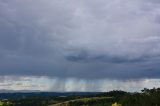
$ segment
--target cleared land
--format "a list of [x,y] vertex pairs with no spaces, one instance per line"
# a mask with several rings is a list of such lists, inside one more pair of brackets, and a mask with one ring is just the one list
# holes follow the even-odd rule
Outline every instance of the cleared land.
[[[84,98],[72,100],[66,101],[64,102],[51,105],[49,106],[74,106],[78,105],[89,106],[94,106],[96,103],[96,106],[101,105],[103,105],[100,103],[104,103],[102,104],[106,103],[103,101],[107,101],[106,102],[111,99],[113,98],[111,97],[91,97],[89,98]],[[108,105],[110,105],[109,103]]]

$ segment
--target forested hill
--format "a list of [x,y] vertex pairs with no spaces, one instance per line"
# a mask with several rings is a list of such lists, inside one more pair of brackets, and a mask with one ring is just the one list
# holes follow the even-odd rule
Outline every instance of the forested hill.
[[66,97],[71,96],[77,96],[88,95],[101,94],[98,92],[20,92],[16,91],[18,92],[14,92],[6,93],[8,92],[2,93],[0,93],[0,99],[9,99],[20,98],[35,97],[53,97],[51,96],[55,97],[59,97],[57,96],[61,97],[60,96]]

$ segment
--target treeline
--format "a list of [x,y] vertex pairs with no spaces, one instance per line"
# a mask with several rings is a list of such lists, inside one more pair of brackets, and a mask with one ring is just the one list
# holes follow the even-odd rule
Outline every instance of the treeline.
[[124,105],[122,106],[160,106],[160,88],[155,89],[157,88],[150,89],[144,88],[146,89],[143,89],[141,93],[128,93],[121,97],[119,100],[120,103]]

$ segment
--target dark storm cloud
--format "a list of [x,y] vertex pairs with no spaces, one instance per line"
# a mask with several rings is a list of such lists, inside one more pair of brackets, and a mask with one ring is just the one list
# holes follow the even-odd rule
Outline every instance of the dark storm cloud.
[[160,25],[159,21],[160,11],[160,5],[158,1],[144,0],[136,0],[132,1],[124,0],[83,0],[79,1],[73,0],[44,0],[15,0],[11,1],[7,0],[1,0],[0,3],[0,67],[1,75],[31,75],[40,76],[42,75],[59,77],[92,78],[130,79],[131,78],[160,78],[159,66],[160,44]]
[[113,63],[119,63],[119,64],[123,63],[127,63],[142,62],[147,61],[145,60],[149,57],[142,57],[130,59],[122,56],[117,57],[115,56],[100,55],[96,56],[90,56],[90,55],[85,52],[87,51],[79,51],[78,53],[67,55],[66,58],[68,61],[79,62],[88,62],[99,61]]

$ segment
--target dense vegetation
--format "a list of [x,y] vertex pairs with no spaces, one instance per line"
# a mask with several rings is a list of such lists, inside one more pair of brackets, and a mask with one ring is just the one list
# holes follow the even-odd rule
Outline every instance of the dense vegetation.
[[128,93],[123,96],[119,99],[119,102],[123,104],[123,106],[160,106],[160,88],[146,89],[147,88],[143,89],[141,93]]
[[[73,94],[72,92],[72,95],[62,96],[44,95],[46,94],[42,95],[36,96],[33,94],[30,96],[20,97],[14,98],[13,97],[7,98],[6,99],[2,98],[0,102],[0,106],[112,106],[112,104],[116,102],[120,104],[122,104],[122,106],[160,106],[160,88],[146,89],[146,88],[142,90],[142,92],[131,93],[122,91],[114,91],[103,93],[89,93],[91,94],[86,93],[86,95],[81,95],[81,93],[77,94]],[[1,97],[3,95],[1,94],[0,94]],[[7,95],[6,93],[5,95]],[[9,95],[11,95],[10,93]]]

